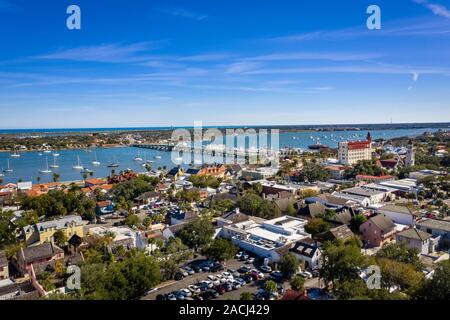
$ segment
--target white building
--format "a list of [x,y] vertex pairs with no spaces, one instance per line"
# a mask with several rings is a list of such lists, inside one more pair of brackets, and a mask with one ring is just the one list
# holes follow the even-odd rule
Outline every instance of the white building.
[[406,155],[405,164],[407,167],[411,167],[415,165],[415,160],[414,147],[412,141],[410,140],[408,144],[407,149]]
[[339,142],[338,153],[338,158],[340,163],[344,165],[353,165],[360,161],[365,160],[372,160],[372,141],[370,133],[367,134],[367,140],[363,141],[351,141]]
[[253,253],[262,258],[268,258],[271,263],[277,261],[282,257],[278,249],[285,248],[289,248],[293,243],[311,236],[303,230],[308,220],[295,217],[287,216],[283,216],[275,219],[257,222],[252,219],[231,225],[224,225],[218,236],[225,238],[230,239],[234,244],[247,251]]
[[377,213],[386,215],[387,217],[391,219],[394,223],[403,225],[414,226],[417,219],[417,214],[405,206],[401,206],[389,204],[377,209]]

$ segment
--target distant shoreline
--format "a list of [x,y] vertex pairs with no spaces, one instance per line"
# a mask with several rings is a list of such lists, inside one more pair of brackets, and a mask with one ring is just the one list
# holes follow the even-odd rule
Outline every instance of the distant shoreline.
[[[436,128],[450,128],[450,122],[436,122],[434,123],[388,123],[366,124],[336,124],[314,125],[259,125],[225,126],[204,126],[203,129],[216,128],[220,130],[233,129],[278,129],[283,132],[293,132],[326,131],[339,131],[362,130],[380,130],[413,129]],[[56,128],[26,129],[0,129],[0,135],[35,134],[81,134],[104,133],[135,132],[166,132],[170,130],[181,129],[193,130],[194,126],[168,126],[166,127],[132,127],[90,128]]]

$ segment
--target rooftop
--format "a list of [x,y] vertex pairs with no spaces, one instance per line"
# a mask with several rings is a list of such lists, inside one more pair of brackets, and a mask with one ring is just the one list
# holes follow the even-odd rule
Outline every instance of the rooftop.
[[432,235],[426,232],[419,230],[415,228],[412,228],[408,229],[398,233],[397,236],[400,236],[405,238],[418,240],[423,241],[428,239],[432,237]]
[[450,232],[450,221],[433,219],[423,219],[419,221],[418,220],[417,224],[426,228],[432,229],[436,229],[448,232]]

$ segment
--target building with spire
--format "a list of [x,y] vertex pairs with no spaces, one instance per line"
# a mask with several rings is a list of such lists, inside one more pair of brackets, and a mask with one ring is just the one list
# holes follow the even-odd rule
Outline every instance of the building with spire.
[[372,160],[372,138],[370,132],[368,132],[367,137],[365,141],[351,141],[339,142],[338,155],[339,162],[344,165],[353,165],[360,161],[365,160]]
[[412,140],[410,139],[408,143],[406,156],[405,161],[405,166],[410,167],[414,166],[415,164],[415,159],[414,148]]

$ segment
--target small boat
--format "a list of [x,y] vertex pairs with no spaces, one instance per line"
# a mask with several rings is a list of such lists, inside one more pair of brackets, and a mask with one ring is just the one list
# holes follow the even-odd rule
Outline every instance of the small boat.
[[174,159],[176,160],[174,161],[178,162],[182,162],[183,161],[183,157],[178,157]]
[[93,153],[95,154],[95,158],[92,162],[93,165],[96,166],[100,165],[101,163],[98,161],[96,151]]
[[84,169],[84,168],[81,163],[79,156],[77,156],[78,161],[77,164],[78,165],[73,166],[73,169],[77,170],[81,170]]
[[143,158],[141,157],[139,151],[138,154],[134,159],[134,161],[143,161]]
[[50,164],[50,168],[59,168],[59,166],[56,161],[56,158],[54,158],[54,162],[51,166]]
[[156,159],[160,159],[163,158],[159,155],[156,155],[155,158]]
[[86,174],[93,173],[93,170],[87,169],[88,168],[84,168],[80,171],[82,174]]
[[61,155],[58,153],[53,153],[53,157],[58,157]]
[[43,169],[39,170],[39,173],[43,174],[47,174],[51,173],[51,170],[49,169],[48,162],[48,158],[46,158],[46,165],[45,169]]
[[40,153],[37,154],[40,156],[42,156],[44,154],[40,152]]
[[8,158],[7,163],[7,169],[4,169],[3,172],[6,173],[12,173],[13,171],[14,170],[10,167],[10,163]]
[[15,152],[12,154],[11,153],[11,157],[16,158],[22,157],[21,156],[19,153]]
[[115,160],[115,156],[113,162],[108,165],[107,167],[110,168],[115,168],[120,166],[120,164]]
[[52,152],[50,151],[52,150],[44,150],[43,153],[47,153],[47,154]]

